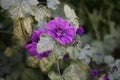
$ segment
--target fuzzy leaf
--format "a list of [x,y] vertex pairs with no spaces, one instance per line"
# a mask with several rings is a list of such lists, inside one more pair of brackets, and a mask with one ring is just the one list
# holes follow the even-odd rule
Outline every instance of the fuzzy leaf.
[[120,71],[120,59],[118,59],[115,61],[115,65],[117,66],[119,73]]
[[84,48],[82,49],[81,50],[79,57],[79,59],[84,61],[85,63],[89,64],[91,56],[92,58],[93,56],[94,51],[95,52],[94,48],[90,47],[90,45],[86,44]]
[[59,0],[47,0],[47,4],[48,8],[50,8],[54,10],[57,9],[58,5],[60,4]]
[[78,51],[77,47],[70,46],[66,48],[66,52],[69,53],[70,58],[73,59],[77,59],[79,54],[79,49]]
[[52,65],[56,62],[56,58],[54,54],[52,53],[51,52],[48,58],[43,58],[43,59],[39,61],[39,65],[40,69],[44,72],[48,71]]
[[25,29],[27,34],[29,35],[27,36],[31,36],[32,32],[32,28],[31,23],[32,25],[33,21],[31,17],[27,17],[23,19],[22,20],[22,25]]
[[38,65],[39,61],[37,57],[37,56],[33,57],[28,57],[26,60],[27,65],[33,68],[36,68]]
[[89,69],[88,65],[85,64],[81,62],[76,62],[78,63],[71,63],[70,66],[66,67],[68,68],[64,70],[66,71],[64,71],[62,76],[63,76],[65,80],[88,80],[89,78]]
[[66,19],[66,17],[64,11],[64,4],[60,4],[60,6],[57,6],[59,7],[55,10],[51,10],[51,16],[54,18],[58,17],[58,16],[64,19]]
[[60,75],[58,75],[54,72],[52,71],[48,73],[48,75],[50,79],[51,80],[60,80]]
[[42,35],[41,34],[40,39],[37,44],[37,50],[39,53],[43,53],[45,51],[49,51],[53,49],[55,44],[55,41],[50,37],[46,35]]
[[0,5],[1,5],[3,9],[8,9],[13,19],[14,18],[18,18],[25,17],[26,13],[27,14],[33,15],[33,12],[31,8],[34,6],[36,6],[39,2],[36,0],[2,0],[0,1]]
[[68,21],[70,21],[74,26],[75,24],[76,29],[77,28],[79,27],[79,23],[77,19],[77,17],[73,8],[72,10],[71,7],[69,5],[65,4],[64,7],[65,16],[67,17]]
[[65,49],[65,47],[58,44],[56,44],[53,50],[55,54],[58,59],[62,59],[65,54],[66,54]]
[[26,17],[28,18],[20,19],[15,20],[14,25],[14,31],[13,32],[15,37],[20,40],[25,41],[29,40],[28,39],[28,36],[29,38],[32,32],[32,26],[31,28],[32,19],[30,17]]
[[35,20],[39,21],[37,22],[44,20],[46,20],[47,17],[51,17],[51,13],[50,12],[47,8],[42,6],[37,6],[39,7],[33,7],[34,14],[33,15],[35,16]]
[[111,67],[115,66],[114,65],[114,61],[115,61],[113,57],[110,55],[106,56],[104,56],[104,62],[110,66]]
[[46,26],[47,22],[46,20],[41,20],[43,21],[38,21],[37,26],[36,24],[37,28],[36,27],[37,30],[41,29],[45,29],[45,24]]

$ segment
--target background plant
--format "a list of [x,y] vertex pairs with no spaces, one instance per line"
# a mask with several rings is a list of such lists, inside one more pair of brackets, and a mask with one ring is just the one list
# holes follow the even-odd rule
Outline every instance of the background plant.
[[[119,80],[120,76],[120,75],[115,75],[120,72],[119,66],[120,62],[120,53],[119,49],[120,45],[120,34],[119,36],[120,30],[120,1],[118,0],[64,0],[45,0],[47,1],[42,0],[36,1],[38,0],[1,0],[0,3],[0,11],[1,9],[0,16],[0,69],[0,73],[1,79],[8,80],[46,80],[50,78],[47,77],[48,73],[49,72],[41,72],[49,70],[50,66],[57,72],[53,72],[49,73],[49,77],[54,79],[54,76],[59,79],[59,75],[55,74],[58,72],[57,69],[56,64],[51,64],[54,63],[54,58],[55,57],[51,55],[53,59],[49,59],[50,63],[49,66],[45,67],[46,66],[45,61],[49,61],[45,59],[43,61],[39,61],[39,60],[33,57],[28,57],[27,53],[24,49],[25,44],[28,42],[33,30],[43,28],[40,26],[44,26],[49,20],[58,16],[70,22],[77,27],[79,26],[83,26],[85,30],[84,35],[80,36],[81,44],[82,48],[83,46],[79,59],[83,61],[88,64],[91,69],[97,69],[99,72],[99,74],[95,79],[101,78],[103,76],[107,76],[112,80]],[[70,71],[71,69],[74,73],[74,68],[73,64],[69,65],[70,60],[66,60],[66,61],[60,63],[60,67],[61,71],[64,71],[67,67],[69,68],[64,72],[66,73]],[[76,64],[77,68],[85,65],[80,65],[78,64],[80,63]],[[118,70],[111,73],[114,68]],[[72,66],[73,69],[70,68]],[[90,45],[85,45],[88,44]]]

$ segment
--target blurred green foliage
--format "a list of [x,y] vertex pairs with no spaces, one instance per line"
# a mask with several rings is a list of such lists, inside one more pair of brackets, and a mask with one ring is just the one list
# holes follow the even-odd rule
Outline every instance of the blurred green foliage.
[[[120,33],[120,0],[60,0],[61,4],[68,4],[75,10],[76,14],[79,19],[79,24],[85,28],[85,32],[81,39],[83,42],[82,46],[87,43],[91,43],[90,44],[99,46],[99,44],[106,44],[105,47],[106,45],[105,53],[113,55],[113,56],[115,59],[119,59],[120,57]],[[2,7],[0,7],[0,49],[0,80],[42,80],[49,80],[47,73],[44,72],[44,73],[37,67],[29,66],[29,64],[31,64],[40,65],[35,62],[30,61],[32,62],[27,61],[26,57],[28,57],[27,53],[24,48],[25,43],[22,43],[18,40],[13,37],[14,21],[14,20],[10,18],[9,13],[8,15],[7,10],[3,11]],[[62,14],[62,10],[63,9],[59,9],[58,12],[59,14],[59,10],[61,11],[61,15]],[[42,0],[43,3],[47,1]],[[46,5],[46,3],[45,4],[42,5]],[[100,51],[102,51],[101,48]],[[57,15],[57,12],[55,12],[56,13]],[[54,17],[53,15],[52,18]]]

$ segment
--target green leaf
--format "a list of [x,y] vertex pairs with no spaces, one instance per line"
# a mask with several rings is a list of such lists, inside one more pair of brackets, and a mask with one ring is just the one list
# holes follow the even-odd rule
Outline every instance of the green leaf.
[[19,19],[21,18],[15,19],[14,24],[14,28],[13,32],[16,39],[20,40],[25,42],[28,41],[28,37],[30,37],[32,33],[32,26],[31,25],[33,21],[31,17],[26,17],[22,19]]
[[54,47],[53,51],[58,59],[62,59],[65,54],[66,54],[65,50],[65,46],[63,46],[58,43],[54,46]]
[[51,80],[60,80],[60,75],[57,74],[53,71],[52,71],[48,73],[48,75],[50,79]]
[[43,58],[43,59],[39,61],[39,66],[41,70],[41,71],[45,72],[49,70],[52,65],[56,62],[56,58],[54,54],[55,53],[50,53],[49,57],[47,58]]
[[[34,13],[33,16],[36,18],[34,19],[38,21],[38,22],[43,20],[47,20],[45,19],[51,17],[51,13],[49,9],[46,8],[48,7],[41,6],[37,6],[39,7],[34,7],[32,8]],[[43,26],[42,25],[42,27],[43,27]]]
[[115,61],[113,56],[109,55],[105,56],[104,57],[104,62],[110,66],[110,67],[114,67],[114,63]]
[[59,0],[47,0],[47,4],[48,8],[50,8],[54,10],[57,9],[59,4],[60,4]]
[[55,45],[55,42],[50,36],[46,35],[42,35],[41,34],[40,39],[37,44],[37,50],[39,53],[43,53],[45,51],[49,51],[53,49]]
[[69,53],[70,58],[73,59],[77,59],[79,55],[80,52],[78,48],[76,47],[70,46],[66,48],[66,52]]
[[68,5],[66,4],[65,3],[64,8],[65,15],[69,22],[70,21],[74,26],[75,24],[76,29],[77,28],[79,27],[79,23],[77,19],[78,18],[75,13],[74,9],[70,9],[72,8]]
[[32,7],[37,5],[39,2],[36,0],[2,0],[0,1],[0,5],[1,5],[3,9],[8,9],[13,19],[14,18],[20,18],[25,17],[26,14],[30,14],[33,15],[34,14],[32,10]]
[[37,56],[33,57],[34,56],[31,57],[27,57],[26,61],[27,65],[33,68],[37,68],[38,66],[39,61]]
[[65,80],[89,80],[89,69],[88,65],[87,65],[82,62],[75,62],[77,63],[72,63],[66,68],[68,69],[65,69],[62,76],[63,76]]
[[115,61],[115,65],[117,66],[119,73],[120,71],[120,59],[118,59]]
[[79,59],[83,61],[88,64],[89,64],[90,60],[91,57],[92,59],[94,52],[95,54],[95,50],[92,46],[91,48],[89,44],[86,44],[83,49],[82,48],[79,56]]

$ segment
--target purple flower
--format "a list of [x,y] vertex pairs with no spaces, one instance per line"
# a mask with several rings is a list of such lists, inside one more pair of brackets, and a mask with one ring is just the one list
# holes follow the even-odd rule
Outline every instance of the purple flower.
[[107,77],[103,77],[103,80],[111,80]]
[[46,51],[40,54],[38,54],[38,59],[40,59],[40,60],[44,57],[48,57],[50,52],[51,51]]
[[36,47],[37,49],[37,44],[40,39],[40,35],[44,33],[47,33],[43,30],[37,30],[39,31],[35,30],[34,31],[30,39],[31,41],[31,43],[27,44],[25,47],[25,48],[29,53],[30,56],[36,56],[37,54],[38,58],[38,59],[42,59],[44,57],[48,57],[50,52],[51,51],[46,51],[42,53],[38,53]]
[[94,68],[91,72],[91,75],[94,77],[98,75],[98,71],[95,69]]
[[65,56],[64,54],[63,60],[65,60],[69,59],[69,55],[67,53]]
[[83,27],[79,27],[76,32],[76,34],[80,36],[81,35],[82,35],[84,31]]
[[64,21],[59,17],[58,17],[54,20],[49,21],[47,25],[46,26],[47,30],[47,34],[51,36],[53,39],[57,40],[60,44],[64,45],[69,43],[73,41],[74,34],[75,28],[74,30],[74,26],[70,26],[69,22]]
[[39,30],[34,30],[34,31],[31,37],[30,38],[31,41],[34,42],[38,42],[40,37],[41,33],[45,33],[45,31],[41,29],[42,30],[37,31]]
[[36,56],[38,54],[36,48],[37,43],[36,42],[32,42],[28,44],[25,46],[25,48],[29,53],[30,56]]

